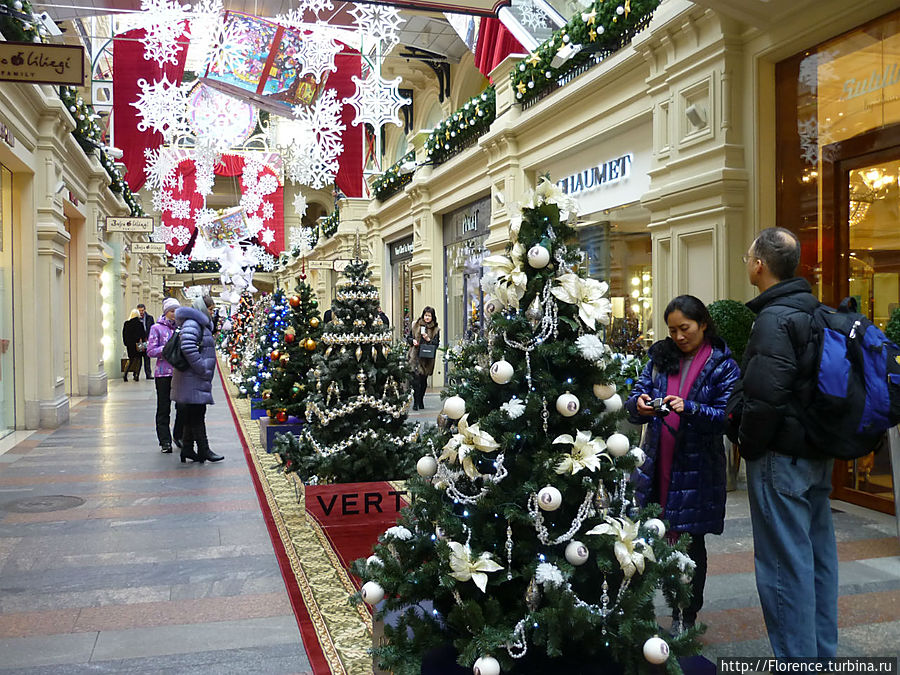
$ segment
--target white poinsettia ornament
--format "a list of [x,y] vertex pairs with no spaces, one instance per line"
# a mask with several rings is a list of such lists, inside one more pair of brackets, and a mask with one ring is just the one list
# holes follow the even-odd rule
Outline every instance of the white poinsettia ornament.
[[592,279],[583,278],[573,273],[568,273],[556,278],[557,285],[551,289],[551,293],[560,301],[578,306],[579,317],[588,328],[595,331],[597,323],[608,325],[610,321],[611,309],[611,301],[605,297],[609,284]]
[[457,424],[458,432],[446,443],[439,461],[449,460],[451,463],[459,461],[468,477],[474,479],[481,475],[474,463],[471,454],[476,451],[487,453],[492,453],[498,450],[499,444],[489,433],[481,430],[478,423],[468,424],[468,414],[464,414]]
[[565,454],[560,462],[556,465],[555,470],[557,474],[576,474],[583,469],[587,469],[593,472],[600,468],[600,461],[603,457],[612,462],[611,457],[604,452],[605,444],[600,438],[592,438],[590,431],[578,431],[575,438],[568,434],[559,435],[553,440],[552,444],[568,444],[572,446],[571,452]]
[[505,255],[493,255],[486,258],[483,263],[488,269],[482,280],[482,288],[486,294],[496,298],[504,306],[518,308],[519,302],[525,293],[528,279],[523,266],[523,259],[525,255],[524,247],[518,242],[512,247],[509,258]]
[[625,517],[619,518],[607,517],[606,522],[596,526],[587,532],[588,535],[602,535],[613,536],[617,538],[614,547],[614,553],[627,579],[631,577],[636,573],[643,573],[647,561],[656,562],[652,547],[642,538],[638,537],[640,522],[634,522]]
[[490,553],[482,552],[478,557],[473,559],[469,547],[458,542],[451,541],[447,543],[451,550],[449,561],[452,572],[450,576],[459,581],[473,581],[482,592],[486,592],[487,573],[501,570],[503,567],[492,560]]
[[501,410],[511,419],[516,419],[524,413],[525,409],[524,401],[515,396],[514,396],[508,401],[500,406]]

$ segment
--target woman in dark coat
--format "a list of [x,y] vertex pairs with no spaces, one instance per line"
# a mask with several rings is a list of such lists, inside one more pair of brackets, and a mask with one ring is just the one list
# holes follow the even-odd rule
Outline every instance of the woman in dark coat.
[[[643,444],[646,460],[635,473],[635,491],[640,503],[655,502],[661,504],[672,538],[686,531],[692,538],[688,553],[696,565],[692,583],[693,594],[691,604],[673,616],[673,627],[676,631],[681,620],[686,628],[692,626],[703,603],[707,558],[704,536],[708,533],[721,534],[723,530],[726,492],[726,461],[722,436],[725,428],[725,407],[732,389],[740,376],[739,368],[725,343],[716,334],[714,324],[705,305],[694,296],[682,295],[672,300],[666,308],[665,317],[670,337],[656,343],[649,349],[650,361],[635,384],[625,406],[633,423],[648,424]],[[669,411],[658,409],[660,398]]]
[[[205,424],[206,406],[214,403],[211,391],[216,365],[215,343],[211,318],[213,300],[207,296],[195,299],[191,307],[179,307],[175,313],[176,326],[181,330],[181,349],[190,366],[186,371],[175,370],[173,374],[171,399],[178,404],[180,414],[184,417],[181,455],[182,464],[188,459],[201,462],[207,461],[214,462],[221,461],[224,457],[210,451]],[[196,454],[193,448],[196,442]]]
[[133,380],[138,382],[144,353],[139,347],[145,342],[146,338],[144,327],[137,309],[133,309],[128,320],[123,325],[123,340],[129,361],[123,374],[123,381],[127,381],[127,376],[130,371],[133,375]]
[[421,358],[420,347],[424,345],[433,345],[435,349],[435,357],[440,341],[440,331],[437,323],[435,310],[431,307],[425,307],[421,316],[413,325],[407,339],[408,344],[410,344],[409,358],[412,371],[412,377],[414,397],[414,410],[424,409],[424,397],[427,386],[427,379],[433,372],[436,358]]

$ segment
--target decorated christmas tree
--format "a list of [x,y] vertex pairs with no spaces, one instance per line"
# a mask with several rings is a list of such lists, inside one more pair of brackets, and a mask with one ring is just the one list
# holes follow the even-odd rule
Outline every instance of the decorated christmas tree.
[[378,291],[369,281],[368,263],[357,258],[345,270],[347,282],[339,286],[332,307],[332,319],[321,336],[324,352],[316,355],[307,383],[312,389],[307,400],[305,415],[308,424],[299,438],[287,435],[276,441],[275,447],[284,461],[285,471],[297,471],[304,481],[321,482],[362,482],[403,478],[410,472],[418,453],[413,445],[419,434],[406,420],[413,399],[408,384],[409,374],[405,350],[391,349],[392,335],[380,317]]
[[[291,310],[286,317],[286,326],[278,343],[274,344],[278,362],[269,379],[267,388],[262,391],[263,405],[268,409],[274,411],[279,422],[284,422],[290,416],[304,417],[309,383],[307,377],[313,366],[314,355],[319,345],[322,328],[317,301],[311,288],[305,281],[301,281],[292,295],[287,298],[287,303]],[[274,364],[275,351],[269,353]]]
[[244,355],[255,336],[256,313],[259,309],[259,302],[268,302],[268,299],[263,296],[254,301],[253,296],[246,293],[241,296],[237,306],[222,329],[220,347],[228,358],[230,370],[236,384],[244,380],[241,372],[243,367]]
[[[254,342],[249,344],[246,354],[250,355],[243,371],[244,379],[239,388],[240,392],[254,398],[261,398],[264,390],[268,389],[273,369],[282,363],[280,350],[282,343],[284,329],[289,325],[289,317],[292,311],[283,292],[280,289],[271,294],[269,303],[261,306],[262,311],[257,320]],[[266,407],[264,401],[262,407]]]
[[626,388],[623,364],[597,336],[597,329],[609,323],[611,310],[605,283],[586,278],[581,253],[566,246],[575,233],[567,221],[572,204],[550,181],[544,181],[513,223],[506,255],[489,256],[483,285],[488,319],[486,343],[455,347],[448,356],[454,368],[443,410],[456,423],[426,442],[431,448],[417,463],[418,476],[406,483],[413,500],[396,525],[382,535],[371,558],[354,562],[353,571],[364,581],[359,597],[378,608],[376,619],[388,611],[396,613],[375,653],[376,663],[396,674],[421,673],[423,658],[444,658],[478,674],[558,672],[648,673],[650,664],[664,664],[669,673],[681,672],[676,657],[698,652],[695,628],[671,637],[657,626],[654,598],[659,587],[671,607],[686,605],[693,563],[685,554],[687,540],[669,545],[658,505],[636,505],[629,474],[644,461],[644,453],[616,429]]

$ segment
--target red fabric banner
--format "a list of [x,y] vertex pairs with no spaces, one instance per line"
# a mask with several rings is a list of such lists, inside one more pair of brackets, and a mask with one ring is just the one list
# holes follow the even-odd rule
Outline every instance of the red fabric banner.
[[[335,179],[335,186],[347,197],[360,198],[363,194],[363,159],[364,125],[353,126],[352,122],[355,118],[355,110],[348,104],[344,104],[341,113],[341,120],[345,127],[342,137],[343,151],[339,158],[339,170]],[[338,101],[353,96],[357,88],[351,76],[361,77],[361,58],[359,54],[350,54],[350,48],[345,46],[345,50],[335,56],[336,72],[330,74],[326,86],[334,88]]]
[[125,179],[133,193],[137,192],[146,181],[144,149],[157,149],[163,142],[163,136],[156,132],[138,130],[137,125],[141,119],[136,108],[131,104],[139,100],[140,88],[137,80],[144,79],[151,84],[165,75],[168,81],[180,84],[184,72],[188,40],[185,36],[178,40],[186,46],[179,52],[177,65],[167,63],[161,68],[156,61],[144,59],[144,44],[139,40],[145,36],[144,29],[136,29],[115,36],[113,43],[113,115],[114,131],[113,144],[124,151],[122,161],[126,167]]
[[480,24],[474,59],[476,66],[483,75],[490,78],[490,72],[508,56],[514,53],[528,53],[498,18],[481,17]]

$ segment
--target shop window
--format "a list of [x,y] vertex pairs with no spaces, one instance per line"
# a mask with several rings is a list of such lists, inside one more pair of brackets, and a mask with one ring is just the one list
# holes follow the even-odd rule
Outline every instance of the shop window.
[[13,278],[12,255],[13,244],[12,199],[12,173],[4,166],[0,165],[0,438],[12,432],[15,427],[15,407],[13,330],[13,291],[12,282]]
[[462,339],[470,339],[483,331],[483,294],[481,288],[482,267],[484,258],[487,254],[485,243],[487,236],[483,235],[468,240],[447,245],[445,250],[446,288],[446,334],[451,345]]

